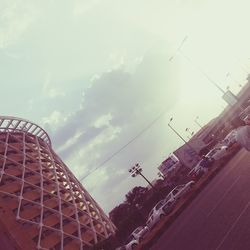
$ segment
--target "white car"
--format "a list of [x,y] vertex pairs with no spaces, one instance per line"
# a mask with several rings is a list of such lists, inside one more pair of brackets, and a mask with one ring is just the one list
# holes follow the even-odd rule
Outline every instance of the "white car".
[[179,200],[179,199],[191,190],[195,183],[194,181],[192,181],[188,182],[188,183],[176,186],[168,195],[166,198],[167,199],[173,201]]
[[194,180],[198,179],[200,177],[209,170],[206,168],[205,169],[201,166],[200,165],[196,165],[188,174],[188,176],[192,178]]
[[134,249],[139,245],[139,241],[133,238],[133,236],[130,236],[127,241],[127,244],[123,246],[116,248],[116,250],[132,250]]
[[250,125],[250,114],[249,114],[242,120],[244,121],[246,125]]
[[174,205],[174,200],[168,200],[164,199],[160,201],[154,206],[154,207],[151,211],[148,217],[146,224],[149,229],[152,229],[157,223],[159,221],[166,215],[170,213],[173,209]]
[[218,146],[209,151],[207,155],[205,156],[213,160],[218,160],[224,157],[224,155],[225,157],[228,151],[228,146],[222,145],[224,146]]
[[237,144],[249,151],[250,151],[250,126],[248,125],[244,126],[242,126],[238,128],[237,129],[236,138]]
[[140,242],[149,230],[150,229],[146,226],[141,226],[137,228],[131,233],[126,242],[127,242],[127,244],[118,248],[115,249],[117,250],[129,250],[133,249],[137,246],[138,246]]
[[233,130],[223,139],[222,144],[229,147],[233,145],[233,144],[237,142],[236,137],[237,132],[235,129]]
[[143,239],[147,233],[148,231],[149,233],[149,228],[146,226],[140,226],[136,228],[131,234],[134,238],[140,242],[142,238]]

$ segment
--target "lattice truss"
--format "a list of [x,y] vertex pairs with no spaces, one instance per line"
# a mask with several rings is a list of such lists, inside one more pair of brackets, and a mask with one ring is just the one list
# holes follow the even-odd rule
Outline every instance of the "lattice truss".
[[67,167],[55,153],[51,148],[49,139],[43,138],[26,131],[16,130],[0,130],[0,198],[4,201],[4,205],[10,209],[17,222],[22,225],[26,236],[30,237],[38,249],[88,249],[95,244],[100,241],[107,238],[114,233],[115,227],[105,214]]

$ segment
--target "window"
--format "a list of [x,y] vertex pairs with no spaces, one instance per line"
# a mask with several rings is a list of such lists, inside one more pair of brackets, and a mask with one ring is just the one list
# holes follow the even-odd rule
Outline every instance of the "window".
[[163,202],[161,200],[155,207],[156,211],[157,210],[163,205]]
[[133,239],[134,241],[134,237],[131,235],[130,235],[127,240],[126,243],[128,243],[132,241]]
[[171,197],[171,193],[169,194],[168,195],[165,199],[165,200],[169,200]]
[[173,192],[173,196],[174,195],[178,193],[178,189],[174,189],[176,190],[173,190],[172,194]]
[[134,230],[135,235],[136,234],[142,230],[142,227],[138,227],[138,228]]

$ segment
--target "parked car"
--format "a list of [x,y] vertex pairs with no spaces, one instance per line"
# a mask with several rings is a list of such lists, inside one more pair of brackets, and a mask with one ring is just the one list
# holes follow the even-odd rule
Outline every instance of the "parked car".
[[229,147],[236,143],[237,142],[236,137],[236,133],[237,133],[235,129],[233,130],[223,139],[222,144],[228,147]]
[[199,179],[204,173],[208,172],[210,167],[213,165],[214,161],[213,159],[206,156],[203,156],[203,157],[197,164],[188,174],[188,176],[195,180]]
[[215,161],[220,159],[227,155],[228,149],[230,147],[223,145],[221,146],[217,146],[210,150],[206,156],[206,157],[210,158],[210,159]]
[[249,151],[250,151],[250,127],[249,125],[247,126],[242,126],[238,128],[237,127],[236,138],[237,144]]
[[168,200],[164,199],[160,201],[154,206],[154,207],[149,214],[148,219],[146,223],[147,227],[150,229],[152,229],[157,223],[159,221],[166,215],[170,213],[173,210],[174,206],[174,200]]
[[149,233],[149,228],[146,226],[140,226],[136,228],[131,234],[134,238],[140,242],[145,236],[147,233],[148,231]]
[[156,224],[162,218],[166,215],[172,212],[176,203],[177,199],[178,200],[188,192],[191,190],[195,183],[194,181],[191,181],[185,184],[176,186],[166,197],[166,198],[158,202],[155,206],[151,211],[149,215],[148,219],[146,223],[149,229],[152,229]]
[[132,250],[136,248],[139,244],[139,241],[135,239],[132,235],[130,235],[127,240],[126,243],[127,244],[120,247],[116,248],[116,250]]
[[250,114],[248,114],[243,120],[246,125],[250,125]]
[[188,183],[176,186],[168,195],[166,198],[166,200],[168,200],[172,202],[173,202],[180,199],[183,196],[191,190],[195,183],[194,181],[192,181],[188,182]]

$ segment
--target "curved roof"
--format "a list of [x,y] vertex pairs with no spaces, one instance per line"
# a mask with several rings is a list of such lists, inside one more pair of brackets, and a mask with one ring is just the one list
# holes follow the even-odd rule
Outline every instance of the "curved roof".
[[39,126],[34,123],[24,119],[15,117],[7,116],[0,116],[0,132],[24,132],[29,133],[42,139],[43,140],[51,146],[51,141],[48,135],[45,130],[44,130]]

